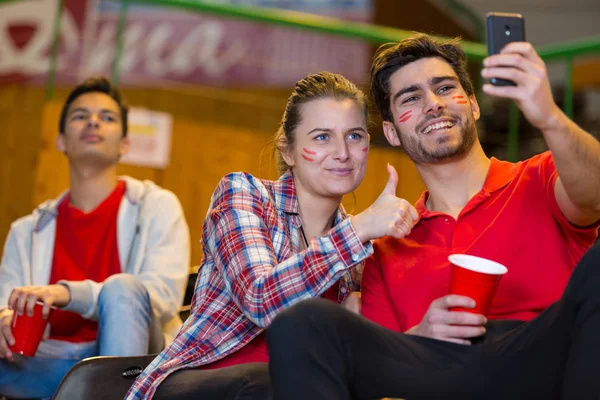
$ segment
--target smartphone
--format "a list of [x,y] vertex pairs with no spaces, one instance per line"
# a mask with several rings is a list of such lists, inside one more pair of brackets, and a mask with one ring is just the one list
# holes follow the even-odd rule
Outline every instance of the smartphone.
[[[521,14],[505,13],[499,13],[493,12],[487,14],[486,20],[487,22],[487,43],[489,55],[498,54],[509,42],[520,42],[525,41],[525,26],[524,19]],[[496,78],[491,78],[490,83],[496,86],[517,86],[513,81]]]

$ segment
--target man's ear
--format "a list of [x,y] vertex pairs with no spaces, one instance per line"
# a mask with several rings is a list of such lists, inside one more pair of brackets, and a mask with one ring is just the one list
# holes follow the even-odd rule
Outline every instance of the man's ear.
[[401,142],[397,131],[396,128],[392,122],[388,121],[384,121],[382,127],[383,127],[383,131],[386,138],[390,145],[397,147],[401,146]]
[[57,150],[63,153],[67,153],[66,152],[65,135],[60,133],[57,135],[56,142],[56,146]]
[[480,108],[476,99],[475,95],[471,95],[470,97],[469,95],[469,101],[470,101],[473,114],[474,118],[476,121],[480,118],[481,114]]
[[130,148],[130,141],[128,136],[126,136],[121,139],[120,148],[120,158],[127,154],[129,152]]

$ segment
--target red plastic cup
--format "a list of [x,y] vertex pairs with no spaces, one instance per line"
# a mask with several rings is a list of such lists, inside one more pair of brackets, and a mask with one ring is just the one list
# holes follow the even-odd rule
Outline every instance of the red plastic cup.
[[487,316],[491,303],[494,297],[497,286],[502,276],[507,273],[507,268],[501,264],[484,258],[462,254],[454,254],[449,256],[448,260],[452,263],[451,280],[449,293],[461,295],[472,298],[476,303],[475,308],[471,309],[460,307],[452,307],[450,311],[464,311],[483,315]]
[[[43,319],[42,312],[44,303],[38,301],[34,307],[32,318],[25,313],[19,316],[15,310],[11,324],[11,330],[15,341],[14,345],[9,347],[12,352],[25,356],[33,357],[35,354],[40,343],[49,320]],[[51,313],[54,307],[51,307],[50,312]]]

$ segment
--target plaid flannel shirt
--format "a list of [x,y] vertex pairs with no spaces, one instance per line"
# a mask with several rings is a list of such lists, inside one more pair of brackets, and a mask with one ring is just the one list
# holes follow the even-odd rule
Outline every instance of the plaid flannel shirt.
[[373,251],[370,243],[362,245],[342,206],[336,213],[334,226],[325,236],[313,238],[306,250],[299,251],[300,238],[298,229],[302,223],[298,211],[298,205],[292,172],[287,172],[277,181],[262,180],[246,173],[232,173],[223,178],[214,192],[203,228],[203,243],[204,254],[192,301],[191,314],[172,344],[159,354],[136,380],[126,396],[127,400],[151,398],[162,381],[170,374],[181,369],[198,367],[218,360],[240,349],[266,329],[279,312],[305,299],[318,297],[335,282],[340,281],[338,299],[339,304],[354,290],[359,290],[363,262]]

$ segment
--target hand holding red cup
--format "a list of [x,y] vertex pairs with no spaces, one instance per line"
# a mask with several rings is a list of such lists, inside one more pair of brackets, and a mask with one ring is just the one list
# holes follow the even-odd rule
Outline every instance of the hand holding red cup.
[[453,254],[448,258],[452,264],[451,281],[449,293],[461,295],[472,298],[476,303],[475,307],[470,309],[459,307],[452,308],[451,311],[464,311],[483,315],[487,316],[499,282],[502,276],[507,273],[507,268],[501,264],[484,258],[463,254]]
[[67,305],[70,301],[70,292],[67,286],[60,284],[24,286],[14,288],[8,300],[7,308],[0,310],[0,358],[6,358],[12,361],[13,352],[21,355],[34,356],[46,328],[52,310]]
[[[43,312],[44,302],[37,301],[34,307],[32,316],[27,315],[27,313],[20,314],[14,311],[11,324],[11,329],[14,340],[14,344],[8,347],[11,352],[25,356],[33,357],[35,354],[40,343],[49,320],[43,317]],[[50,307],[49,319],[50,314],[55,307]]]

